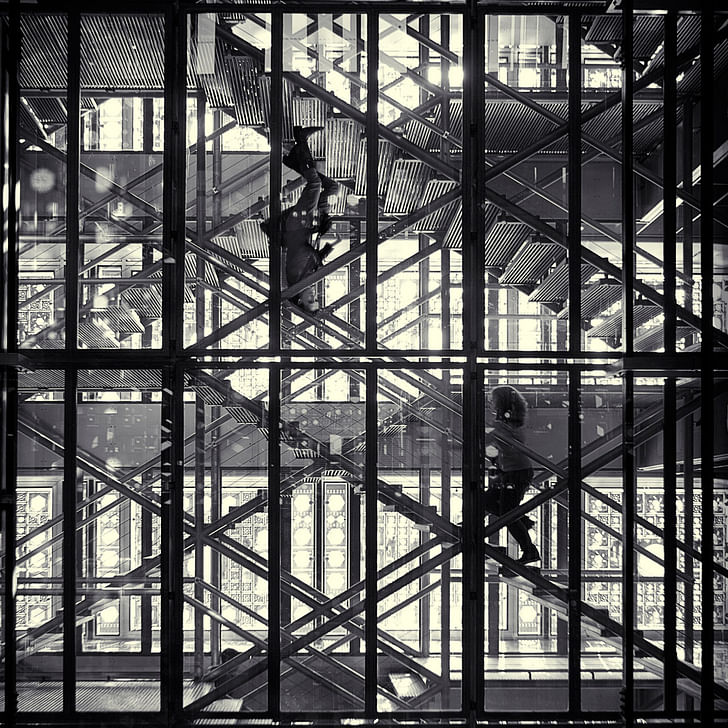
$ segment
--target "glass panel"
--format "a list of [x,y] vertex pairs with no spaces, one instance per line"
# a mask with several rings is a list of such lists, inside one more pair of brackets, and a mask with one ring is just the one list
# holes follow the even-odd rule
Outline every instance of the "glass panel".
[[[366,265],[365,250],[366,141],[364,137],[367,91],[365,82],[368,59],[366,17],[358,14],[320,14],[315,15],[284,15],[283,62],[284,69],[283,128],[284,157],[282,239],[285,250],[285,262],[282,280],[284,302],[282,328],[283,347],[294,349],[329,348],[360,348],[364,343],[362,325]],[[296,142],[294,126],[322,128],[310,135],[306,144]],[[327,274],[322,278],[320,273],[310,278],[324,264]],[[313,165],[318,174],[304,168]]]
[[193,79],[197,94],[187,96],[187,241],[185,303],[185,345],[203,348],[261,349],[268,346],[269,243],[259,223],[267,216],[269,188],[269,129],[270,98],[269,53],[270,43],[270,15],[226,13],[219,14],[192,14],[188,30],[188,77]]
[[78,539],[76,610],[78,628],[76,708],[81,712],[160,711],[160,631],[161,489],[160,485],[161,423],[161,374],[155,370],[80,370],[79,374],[77,499]]
[[[621,348],[622,302],[622,244],[621,221],[622,217],[621,146],[622,141],[621,122],[622,111],[621,102],[622,71],[609,46],[617,32],[621,40],[621,30],[605,16],[596,16],[583,38],[581,54],[583,135],[581,200],[582,204],[581,318],[583,331],[583,349],[590,351],[614,352]],[[638,120],[656,108],[636,105],[635,115]],[[568,311],[561,311],[559,316],[568,316]]]
[[[485,710],[520,710],[525,703],[512,699],[515,694],[524,695],[530,709],[565,710],[568,706],[567,622],[568,506],[568,437],[568,382],[564,373],[520,375],[486,372],[485,465],[488,472],[483,502],[486,520],[485,599]],[[521,504],[530,506],[519,519],[508,514]]]
[[16,571],[17,575],[16,618],[17,652],[17,687],[19,711],[59,712],[63,709],[62,681],[63,677],[62,523],[64,406],[64,372],[52,370],[40,370],[34,373],[20,372],[18,376],[18,430]]
[[462,201],[459,181],[463,146],[462,133],[463,42],[461,17],[446,15],[383,15],[379,25],[379,96],[378,117],[382,132],[394,129],[402,136],[388,135],[379,139],[379,262],[377,300],[378,345],[395,349],[437,349],[462,347],[462,257],[450,251],[462,248]]
[[[281,543],[282,590],[281,595],[281,711],[344,711],[358,713],[364,710],[364,632],[364,503],[363,492],[365,444],[364,372],[357,370],[293,370],[285,372],[281,394],[281,415],[285,438],[281,445],[282,536]],[[353,611],[349,619],[341,624],[335,617],[350,607]]]
[[581,651],[582,686],[582,707],[587,711],[619,709],[618,690],[606,687],[613,681],[620,682],[623,665],[620,630],[623,622],[622,599],[622,548],[623,522],[621,509],[623,489],[622,454],[622,419],[623,397],[621,380],[585,372],[583,376],[582,407],[582,463],[583,521],[581,562],[583,603]]
[[185,528],[183,629],[186,658],[184,704],[189,711],[267,710],[268,570],[268,459],[267,430],[268,369],[213,370],[188,372],[185,396]]
[[568,147],[567,20],[557,23],[551,16],[486,16],[485,21],[485,93],[484,140],[486,171],[487,201],[483,206],[485,284],[485,346],[489,348],[553,351],[568,347],[565,318],[568,314],[567,205],[568,184],[565,153]]
[[462,569],[460,527],[462,516],[462,374],[459,370],[390,370],[380,372],[378,383],[378,500],[378,622],[381,637],[378,648],[378,707],[381,712],[461,710],[461,694],[457,687],[462,677]]
[[64,277],[66,258],[65,232],[66,216],[66,189],[67,59],[67,17],[63,15],[46,16],[29,15],[21,17],[21,44],[19,81],[21,98],[18,126],[18,168],[20,192],[20,208],[18,262],[19,288],[18,313],[18,343],[23,348],[59,349],[65,346],[65,288]]
[[[163,128],[164,28],[162,16],[89,15],[81,17],[81,74],[82,116],[79,232],[80,236],[79,347],[93,349],[128,348],[161,348],[162,272],[162,174]],[[114,89],[114,93],[105,93],[103,89]]]
[[715,685],[714,708],[724,710],[728,699],[728,576],[726,552],[728,548],[728,482],[723,464],[728,445],[726,434],[725,418],[728,411],[728,399],[725,394],[726,378],[715,379],[717,387],[721,393],[715,400],[715,417],[716,429],[714,459],[714,477],[713,482],[714,496],[713,543],[714,552],[712,575],[714,602],[713,620],[714,634],[714,673]]

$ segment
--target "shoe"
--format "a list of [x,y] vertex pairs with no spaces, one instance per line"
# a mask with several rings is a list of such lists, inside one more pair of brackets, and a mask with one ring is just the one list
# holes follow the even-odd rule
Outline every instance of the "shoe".
[[526,548],[520,558],[517,559],[517,562],[521,564],[528,564],[542,560],[541,559],[540,554],[536,546],[532,544],[532,545]]
[[324,212],[319,215],[319,222],[318,229],[319,235],[324,235],[329,232],[333,224],[333,220],[329,214]]
[[339,186],[337,182],[331,178],[319,172],[318,174],[322,184],[322,195],[328,196],[336,194]]
[[308,127],[294,126],[293,131],[294,140],[299,143],[305,143],[310,136],[314,133],[324,130],[324,127],[320,126],[312,126]]

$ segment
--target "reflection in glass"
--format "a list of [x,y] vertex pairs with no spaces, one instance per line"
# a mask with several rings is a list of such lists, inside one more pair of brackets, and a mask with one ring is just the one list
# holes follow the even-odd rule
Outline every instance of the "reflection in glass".
[[[77,519],[78,557],[76,567],[76,614],[78,627],[77,710],[115,712],[121,710],[158,711],[160,703],[160,608],[161,510],[160,457],[162,450],[161,409],[161,373],[154,370],[83,370],[79,372],[78,426]],[[137,657],[133,673],[127,666],[130,655]]]
[[[67,103],[66,78],[68,25],[66,16],[29,15],[21,17],[21,45],[19,79],[21,99],[18,126],[18,169],[20,192],[18,267],[19,283],[17,337],[22,348],[61,349],[65,346],[65,286],[64,275],[66,259],[65,231],[66,213],[66,143]],[[49,95],[37,87],[36,74],[40,74],[54,91]]]
[[17,685],[19,710],[56,712],[63,710],[62,671],[63,635],[62,554],[64,395],[64,373],[56,370],[41,370],[34,373],[19,373],[18,388],[21,398],[18,410],[18,441],[16,527],[17,531],[16,548],[17,595],[15,605],[17,657]]
[[[190,660],[185,669],[184,704],[188,710],[225,711],[240,710],[242,705],[257,710],[267,710],[266,686],[268,625],[268,553],[269,549],[267,416],[268,374],[267,369],[202,370],[189,373],[185,395],[185,522],[183,638]],[[205,684],[223,686],[217,692],[200,690]]]

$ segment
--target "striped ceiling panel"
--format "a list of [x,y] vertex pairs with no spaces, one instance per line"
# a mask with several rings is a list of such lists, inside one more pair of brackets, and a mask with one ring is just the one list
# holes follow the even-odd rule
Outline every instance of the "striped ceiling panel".
[[38,369],[34,371],[20,371],[18,374],[18,390],[36,392],[52,389],[64,389],[64,372],[57,370],[48,370]]
[[21,90],[25,88],[52,89],[65,89],[67,85],[67,47],[68,27],[66,15],[41,15],[30,14],[21,16],[21,25],[22,41],[19,71],[19,83]]
[[109,327],[116,332],[127,334],[132,333],[144,333],[144,327],[137,312],[132,309],[126,309],[122,307],[107,307],[109,308],[93,309],[93,315],[96,319],[101,320]]
[[100,14],[81,16],[81,88],[149,89],[162,90],[164,86],[164,23],[161,15],[125,15]]

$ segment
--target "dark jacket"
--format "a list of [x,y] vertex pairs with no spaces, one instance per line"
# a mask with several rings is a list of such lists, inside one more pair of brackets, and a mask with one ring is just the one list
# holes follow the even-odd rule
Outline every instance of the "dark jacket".
[[498,449],[498,455],[495,463],[500,471],[509,472],[531,468],[532,464],[527,454],[510,442],[525,444],[525,438],[524,427],[512,425],[502,420],[496,420],[492,431],[486,433],[486,444],[494,446]]

